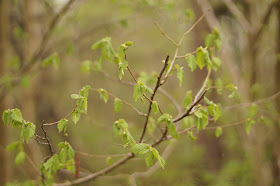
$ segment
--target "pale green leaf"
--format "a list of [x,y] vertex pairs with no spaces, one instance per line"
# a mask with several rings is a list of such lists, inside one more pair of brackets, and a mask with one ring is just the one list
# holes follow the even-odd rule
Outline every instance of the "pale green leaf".
[[158,105],[156,101],[153,101],[151,107],[155,114],[159,112],[159,110]]
[[114,108],[115,112],[119,112],[121,110],[122,106],[122,104],[123,104],[121,100],[117,98],[115,98],[114,101]]
[[146,153],[149,152],[149,145],[147,144],[142,143],[134,145],[131,149],[130,147],[130,151],[136,154],[141,155]]
[[184,107],[186,108],[191,104],[193,99],[192,92],[193,91],[188,91],[185,95],[183,103]]
[[197,61],[194,55],[190,55],[185,58],[188,65],[192,72],[196,69],[197,65]]
[[57,127],[59,131],[59,134],[63,129],[65,133],[65,131],[66,131],[68,123],[68,121],[65,117],[64,119],[61,119],[58,123]]
[[18,165],[22,164],[24,162],[25,158],[25,152],[21,151],[22,152],[19,152],[15,158],[15,164]]
[[221,127],[217,127],[215,131],[215,135],[217,138],[221,136],[223,131],[222,132],[222,128]]

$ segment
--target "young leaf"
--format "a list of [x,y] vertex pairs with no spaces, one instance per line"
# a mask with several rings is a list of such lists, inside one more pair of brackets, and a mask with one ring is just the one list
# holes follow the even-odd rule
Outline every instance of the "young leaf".
[[77,94],[71,94],[71,98],[74,99],[83,99],[84,97]]
[[146,156],[145,161],[147,167],[151,167],[154,163],[154,156],[152,152],[148,152]]
[[248,118],[252,118],[255,117],[258,111],[258,108],[256,104],[252,104],[249,108],[247,115]]
[[124,74],[124,70],[126,70],[128,65],[128,62],[124,60],[122,62],[118,63],[118,76],[120,80],[121,80]]
[[215,135],[217,138],[221,136],[222,132],[223,132],[221,127],[217,127],[215,131]]
[[171,120],[172,118],[173,117],[168,114],[166,113],[162,115],[158,118],[158,122],[166,122]]
[[147,126],[147,130],[149,134],[152,134],[154,131],[156,127],[155,120],[151,117],[149,117],[148,125]]
[[82,71],[80,72],[86,73],[90,73],[92,71],[93,67],[92,62],[89,60],[85,60],[87,61],[83,61],[80,69]]
[[161,169],[164,169],[165,163],[164,159],[159,155],[158,151],[154,148],[152,148],[152,151],[154,156],[158,161],[159,165],[163,168]]
[[64,128],[64,133],[66,131],[68,123],[68,121],[65,117],[64,119],[61,119],[58,123],[57,127],[59,131],[59,134]]
[[134,45],[133,44],[133,42],[131,41],[127,41],[125,44],[125,45],[130,46]]
[[[204,114],[200,111],[198,111],[196,115],[197,116],[199,116],[198,115],[202,117],[197,117],[196,121],[196,123],[198,131],[203,130],[201,129],[205,129],[205,128],[208,124],[209,120],[208,122],[208,116]],[[199,113],[201,114],[198,114]]]
[[29,122],[28,122],[24,125],[22,125],[21,136],[21,138],[26,140],[27,144],[29,140],[34,137],[35,131],[36,126],[33,123]]
[[101,48],[104,46],[104,39],[100,39],[102,40],[98,41],[91,46],[91,49],[94,50]]
[[205,39],[205,46],[210,47],[214,46],[215,36],[215,35],[211,33],[207,35]]
[[106,163],[111,166],[112,165],[113,165],[112,157],[107,157],[106,159]]
[[81,113],[76,110],[72,113],[72,120],[75,124],[79,121]]
[[[222,87],[223,86],[223,82],[221,78],[217,78],[219,79],[216,79],[215,83],[213,84],[218,87]],[[218,94],[222,94],[222,88],[217,88],[217,92]]]
[[153,111],[154,111],[155,114],[159,112],[159,110],[158,105],[156,101],[153,101],[151,106]]
[[213,116],[215,123],[217,121],[221,114],[221,112],[216,104],[212,104],[208,106],[208,110],[210,115]]
[[18,165],[22,164],[24,162],[25,158],[25,152],[21,151],[22,152],[19,152],[15,158],[15,164]]
[[193,91],[188,91],[185,95],[183,103],[184,107],[186,108],[191,104],[193,99],[192,92]]
[[145,85],[144,84],[144,88],[146,92],[153,94],[154,93],[152,89]]
[[149,152],[149,145],[147,144],[141,143],[139,144],[135,144],[131,149],[130,147],[130,151],[136,154],[141,155],[146,153]]
[[195,51],[197,51],[196,56],[197,64],[201,70],[206,64],[205,57],[205,52],[204,54],[203,49],[204,48],[200,47]]
[[18,141],[14,142],[8,145],[6,148],[7,151],[10,151],[15,149],[20,150],[22,149],[22,141]]
[[79,90],[79,95],[84,97],[87,98],[88,98],[89,91],[91,87],[88,85],[86,85],[86,86]]
[[12,109],[11,112],[11,119],[15,121],[22,122],[23,120],[21,112],[19,109]]
[[179,135],[176,129],[174,122],[172,122],[171,120],[166,122],[169,134],[175,139],[178,139],[179,137]]
[[54,155],[50,158],[49,157],[48,161],[43,164],[44,168],[46,169],[50,169],[54,172],[56,172],[59,166],[59,162],[58,155],[56,154]]
[[6,110],[3,112],[2,119],[5,125],[7,125],[11,122],[12,118],[11,119],[11,114],[10,110]]
[[193,126],[194,124],[195,126],[195,121],[193,117],[194,116],[189,116],[185,117],[182,121],[183,121],[183,125],[185,128],[189,128]]
[[198,138],[194,136],[192,131],[187,131],[187,136],[193,141],[197,139]]
[[194,55],[189,55],[191,56],[188,56],[185,58],[188,65],[192,72],[196,69],[197,65],[197,61]]
[[126,139],[126,143],[130,144],[128,145],[132,147],[136,144],[136,142],[128,130],[127,131],[125,135],[124,133],[124,135]]
[[135,101],[136,102],[141,96],[142,98],[144,91],[143,93],[143,89],[140,84],[138,84],[138,83],[134,85],[134,88],[133,97]]
[[204,100],[207,105],[212,105],[213,103],[213,102],[209,100],[206,96],[204,96]]
[[108,95],[106,91],[105,90],[101,88],[102,89],[98,89],[98,92],[100,93],[100,97],[106,104],[108,100]]
[[52,65],[57,69],[59,65],[60,61],[58,54],[56,52],[54,53],[50,56],[43,60],[42,65],[42,67],[46,67],[50,65]]
[[118,49],[118,54],[121,58],[121,59],[125,57],[125,53],[128,48],[129,47],[125,44],[121,44]]
[[221,64],[221,60],[220,59],[216,57],[212,57],[212,67],[214,71],[217,71]]
[[255,121],[249,118],[249,120],[248,118],[246,122],[245,123],[245,129],[247,134],[249,134],[251,130],[252,125],[255,124]]
[[179,85],[181,86],[184,78],[184,74],[183,67],[179,68],[181,67],[177,68],[177,77],[179,81]]
[[115,112],[119,112],[121,110],[122,106],[122,101],[120,99],[116,98],[114,100],[114,106]]

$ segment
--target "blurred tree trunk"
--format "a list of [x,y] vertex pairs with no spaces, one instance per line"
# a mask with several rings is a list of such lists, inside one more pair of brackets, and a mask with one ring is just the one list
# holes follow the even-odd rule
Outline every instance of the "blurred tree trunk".
[[[8,26],[8,20],[9,0],[0,0],[0,78],[4,73],[4,65],[6,60],[7,52],[7,42],[8,34],[7,36]],[[0,123],[0,146],[1,150],[0,157],[0,185],[4,185],[4,184],[7,180],[7,161],[5,156],[5,152],[2,150],[5,149],[5,148],[7,140],[7,135],[8,130],[7,129],[4,125],[1,118]],[[1,117],[3,112],[6,107],[5,100],[3,100],[0,104],[0,109]]]

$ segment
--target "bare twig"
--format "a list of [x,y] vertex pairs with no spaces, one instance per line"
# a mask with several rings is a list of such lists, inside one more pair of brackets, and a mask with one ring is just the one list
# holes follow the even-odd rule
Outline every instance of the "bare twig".
[[170,37],[169,37],[159,25],[157,22],[154,22],[154,23],[164,36],[169,40],[176,46],[174,47],[178,47],[177,43]]
[[150,117],[152,103],[154,99],[154,97],[158,89],[161,85],[160,83],[162,75],[163,75],[164,71],[166,68],[168,64],[169,59],[169,55],[168,54],[165,60],[164,65],[161,71],[158,76],[156,85],[153,91],[154,92],[151,97],[151,102],[150,102],[147,114],[145,123],[143,129],[143,130],[139,139],[138,142],[141,143],[144,137],[146,130],[149,119],[149,115]]
[[[59,123],[59,121],[55,121],[57,122],[49,123],[41,124],[44,126],[50,126],[55,125]],[[73,112],[75,111],[76,107],[65,117],[63,118],[67,118],[70,117]]]
[[95,155],[82,152],[75,151],[75,153],[80,154],[78,155],[89,157],[96,158],[100,158],[115,157],[120,157],[127,156],[127,154],[121,154],[107,155]]
[[41,127],[44,133],[44,137],[45,135],[44,139],[45,138],[47,142],[51,153],[45,160],[45,162],[51,157],[53,156],[54,152],[52,146],[48,137],[47,138],[47,133],[45,129],[44,128],[43,122],[41,126]]
[[[117,98],[122,102],[130,107],[141,116],[145,116],[147,115],[137,110],[134,106],[127,102],[121,99],[116,96],[105,90],[104,90],[108,95],[112,97]],[[95,88],[91,88],[92,90],[97,91],[99,90]]]

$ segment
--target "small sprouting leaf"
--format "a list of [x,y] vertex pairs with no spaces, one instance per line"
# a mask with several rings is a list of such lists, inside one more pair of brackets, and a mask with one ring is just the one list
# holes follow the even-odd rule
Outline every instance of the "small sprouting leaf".
[[184,74],[183,67],[179,68],[181,67],[177,68],[177,77],[179,81],[179,85],[181,86],[184,78]]
[[246,122],[245,123],[245,129],[247,134],[249,134],[251,130],[252,125],[255,124],[255,121],[249,118],[249,120],[248,118]]
[[118,55],[122,58],[120,59],[124,58],[126,50],[128,49],[128,46],[124,44],[121,44],[118,49]]
[[148,152],[146,156],[145,161],[147,167],[151,167],[154,163],[154,156],[152,152]]
[[184,11],[184,15],[187,16],[185,17],[191,21],[195,18],[195,14],[194,14],[193,10],[189,9],[187,9]]
[[91,87],[89,86],[91,85],[86,85],[86,86],[79,90],[79,95],[84,97],[87,98],[88,98],[89,91]]
[[195,126],[195,121],[193,117],[194,116],[188,116],[184,118],[183,118],[182,122],[183,120],[183,125],[185,128],[189,128],[193,126],[194,124]]
[[192,131],[187,131],[187,136],[193,141],[197,139],[198,138],[194,136]]
[[[213,84],[218,87],[222,87],[223,86],[223,82],[221,78],[217,78],[219,79],[216,79],[215,83]],[[222,94],[222,88],[217,88],[217,92],[218,94]]]
[[213,103],[213,102],[209,100],[206,96],[204,96],[204,100],[207,105],[212,105]]
[[121,110],[122,106],[122,101],[120,99],[116,98],[114,100],[114,106],[115,112],[119,112]]
[[252,104],[249,108],[247,115],[248,118],[252,118],[255,117],[258,111],[258,108],[256,104]]
[[19,109],[12,109],[11,112],[11,116],[10,116],[12,120],[20,122],[24,121],[23,120],[21,112]]
[[131,149],[130,147],[130,151],[136,154],[141,155],[146,153],[149,152],[149,148],[150,149],[148,144],[142,143],[138,144],[135,144]]
[[203,49],[204,48],[200,47],[195,51],[197,51],[196,56],[197,64],[201,70],[206,64],[205,57],[205,52],[204,54]]
[[22,125],[21,138],[26,140],[27,144],[29,140],[34,137],[35,131],[36,126],[32,123],[30,122],[28,122],[24,125]]
[[124,70],[126,70],[128,65],[128,62],[124,60],[122,62],[118,63],[118,76],[120,80],[121,80],[124,74]]
[[59,134],[63,129],[65,133],[65,131],[66,131],[68,123],[68,121],[65,117],[64,119],[61,119],[58,123],[57,127],[59,131]]
[[222,132],[222,128],[221,127],[217,127],[215,131],[215,135],[217,138],[221,136],[223,131]]
[[6,147],[6,150],[9,151],[16,149],[21,150],[22,146],[22,141],[18,141],[14,142],[10,144]]
[[43,165],[45,169],[50,169],[51,167],[51,171],[52,169],[55,173],[56,172],[59,166],[59,162],[60,164],[58,157],[58,155],[57,154],[53,155],[50,159],[49,157],[48,161],[43,164]]
[[60,61],[58,54],[56,52],[54,53],[50,56],[43,60],[42,65],[42,67],[46,67],[52,65],[57,69],[59,65]]
[[216,104],[212,104],[208,106],[208,110],[210,115],[213,116],[215,123],[217,121],[221,114],[221,112]]
[[185,95],[183,103],[184,107],[186,108],[191,104],[193,99],[192,92],[193,91],[188,91]]
[[169,134],[175,139],[178,139],[179,137],[179,135],[176,129],[174,122],[170,120],[171,121],[167,121],[166,123],[168,130]]
[[60,162],[61,163],[65,164],[67,160],[67,152],[66,148],[61,148],[63,149],[60,149],[58,156],[58,158]]
[[3,112],[2,119],[5,125],[8,125],[11,121],[12,120],[11,115],[11,111],[10,110],[6,110]]
[[100,39],[102,40],[98,41],[91,46],[91,49],[94,50],[101,48],[104,46],[104,39]]
[[86,73],[90,73],[92,71],[93,67],[92,62],[89,60],[85,60],[87,61],[83,61],[80,69],[82,71],[80,72]]
[[147,126],[147,130],[149,134],[152,134],[156,127],[155,120],[151,117],[149,117],[148,125]]
[[214,71],[217,71],[221,64],[221,60],[220,59],[216,57],[212,57],[212,67]]
[[75,124],[79,121],[81,113],[76,110],[72,113],[72,120]]
[[215,35],[211,33],[207,35],[205,39],[205,46],[210,47],[212,47],[214,44],[215,39]]
[[198,131],[203,130],[201,129],[205,129],[205,128],[208,124],[209,120],[208,122],[208,116],[201,112],[202,111],[199,111],[195,112],[195,114],[196,118],[197,116],[196,123]]
[[128,127],[128,125],[124,119],[119,119],[117,124],[123,129],[129,128]]
[[164,159],[159,155],[158,151],[154,148],[152,148],[152,152],[155,158],[157,159],[159,164],[162,168],[163,169],[164,169],[165,163]]
[[152,89],[145,85],[144,84],[144,88],[146,92],[153,94],[154,93]]
[[153,111],[154,111],[155,114],[159,112],[159,110],[158,105],[156,101],[153,101],[151,106]]
[[135,102],[141,97],[142,97],[144,92],[143,89],[140,84],[139,85],[138,83],[134,85],[134,88],[133,97],[135,101]]
[[158,118],[158,122],[166,122],[171,120],[172,118],[173,117],[168,114],[166,113],[162,115]]
[[17,155],[15,159],[15,164],[18,165],[22,164],[24,162],[25,158],[25,152],[21,151],[17,154]]
[[136,142],[133,137],[127,129],[126,135],[125,133],[126,137],[126,140],[129,145],[129,146],[133,147],[136,143]]
[[125,45],[130,46],[134,45],[133,44],[133,42],[131,41],[127,41],[125,44]]
[[100,97],[106,104],[108,100],[108,95],[106,91],[105,90],[101,88],[102,89],[98,89],[98,92],[100,93]]
[[71,94],[71,98],[74,99],[80,99],[84,98],[84,97],[77,94]]
[[197,61],[194,55],[190,55],[185,58],[188,65],[192,72],[196,69],[197,65]]
[[112,157],[107,157],[106,159],[106,163],[111,166],[113,164]]

